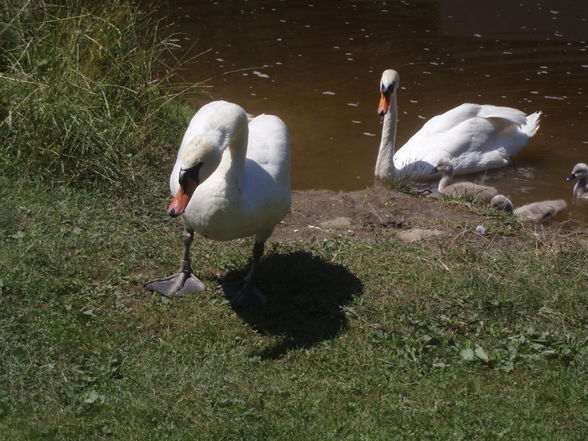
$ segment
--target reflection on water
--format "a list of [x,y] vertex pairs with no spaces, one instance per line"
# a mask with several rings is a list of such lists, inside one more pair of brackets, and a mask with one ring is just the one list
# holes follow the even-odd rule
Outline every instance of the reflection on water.
[[[178,44],[187,49],[195,42],[197,51],[211,49],[185,68],[182,79],[192,83],[208,78],[208,96],[193,95],[197,105],[212,99],[224,99],[238,103],[250,113],[277,113],[288,124],[293,142],[293,188],[359,189],[371,185],[381,128],[377,113],[379,76],[385,68],[398,69],[401,77],[397,146],[401,146],[426,120],[464,102],[512,106],[527,112],[543,111],[541,129],[511,167],[486,173],[485,181],[511,197],[515,205],[546,199],[563,198],[571,202],[572,184],[564,182],[576,162],[588,162],[588,133],[584,123],[588,109],[588,2],[581,0],[499,0],[473,3],[468,0],[359,1],[328,0],[300,2],[272,0],[199,0],[171,0],[166,12],[181,26]],[[565,218],[588,218],[588,204],[571,204]]]

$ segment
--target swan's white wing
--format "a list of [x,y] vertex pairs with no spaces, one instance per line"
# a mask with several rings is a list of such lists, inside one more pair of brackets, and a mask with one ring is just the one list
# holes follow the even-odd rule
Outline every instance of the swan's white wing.
[[440,115],[435,116],[425,123],[422,128],[417,134],[423,131],[429,135],[450,130],[465,121],[472,118],[497,118],[509,121],[511,123],[520,126],[526,124],[526,116],[524,112],[514,108],[489,105],[483,105],[468,103],[464,103]]
[[440,115],[435,116],[425,123],[423,126],[413,137],[421,134],[429,136],[433,134],[449,130],[466,120],[477,116],[480,111],[480,105],[476,104],[465,103],[454,108]]
[[278,117],[270,115],[260,115],[249,122],[249,136],[242,192],[243,214],[242,221],[250,225],[261,239],[270,235],[274,227],[287,213],[291,204],[290,179],[290,139],[286,126]]
[[507,144],[517,138],[517,131],[505,125],[503,121],[495,118],[489,119],[477,117],[473,117],[462,122],[448,131],[436,133],[429,141],[434,145],[434,149],[430,149],[423,153],[423,160],[433,165],[437,164],[441,158],[452,158],[455,174],[465,173],[505,166],[508,162]]
[[[424,175],[433,173],[437,162],[444,157],[452,159],[456,174],[468,173],[506,165],[512,156],[522,148],[536,131],[537,127],[538,114],[532,114],[528,119],[523,112],[513,108],[473,104],[463,104],[428,121],[394,156],[394,164],[397,169]],[[532,128],[530,123],[531,117],[535,116]]]
[[256,162],[272,176],[278,183],[290,185],[290,139],[288,131],[283,121],[276,116],[264,114],[252,119],[249,124],[249,136],[247,150],[247,158]]
[[525,125],[527,121],[527,117],[525,113],[517,109],[512,108],[508,107],[502,107],[490,105],[481,105],[479,110],[477,116],[483,118],[497,118],[509,121],[509,122],[518,126]]

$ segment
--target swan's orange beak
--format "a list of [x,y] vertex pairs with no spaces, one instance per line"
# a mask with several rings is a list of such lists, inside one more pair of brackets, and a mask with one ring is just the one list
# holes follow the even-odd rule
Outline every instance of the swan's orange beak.
[[383,116],[388,112],[390,104],[390,94],[386,94],[383,92],[381,92],[381,96],[378,108],[378,115]]
[[167,213],[172,217],[176,217],[182,214],[185,210],[189,202],[192,195],[198,184],[194,179],[187,177],[186,180],[185,185],[181,185],[172,201],[167,209]]

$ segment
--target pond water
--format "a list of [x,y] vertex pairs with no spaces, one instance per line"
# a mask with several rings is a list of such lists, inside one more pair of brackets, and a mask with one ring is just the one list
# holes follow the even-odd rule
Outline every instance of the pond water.
[[588,204],[572,200],[572,184],[564,181],[576,162],[588,162],[588,131],[585,124],[588,111],[588,3],[584,0],[497,0],[487,3],[464,0],[414,0],[410,1],[342,0],[289,1],[271,0],[171,0],[163,12],[179,25],[178,46],[192,54],[205,52],[186,65],[181,78],[188,83],[205,82],[191,98],[196,105],[216,98],[241,104],[250,114],[269,113],[279,115],[289,127],[293,144],[292,180],[294,189],[322,188],[340,190],[362,189],[374,183],[373,173],[382,124],[377,113],[380,72],[392,67],[400,73],[398,148],[431,117],[465,102],[516,107],[528,113],[542,110],[541,129],[510,167],[467,178],[482,179],[511,197],[515,206],[539,200],[565,198],[570,208],[559,218],[588,220]]

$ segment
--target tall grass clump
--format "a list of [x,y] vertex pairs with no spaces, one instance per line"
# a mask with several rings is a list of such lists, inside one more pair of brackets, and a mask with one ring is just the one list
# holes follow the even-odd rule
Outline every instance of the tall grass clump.
[[163,36],[157,20],[130,1],[89,2],[82,0],[3,0],[0,11],[0,173],[9,176],[32,176],[53,182],[82,183],[105,182],[118,184],[136,181],[149,170],[148,164],[156,164],[163,159],[166,146],[175,143],[185,124],[181,105],[167,85],[174,70],[163,62],[173,46],[168,36]]

